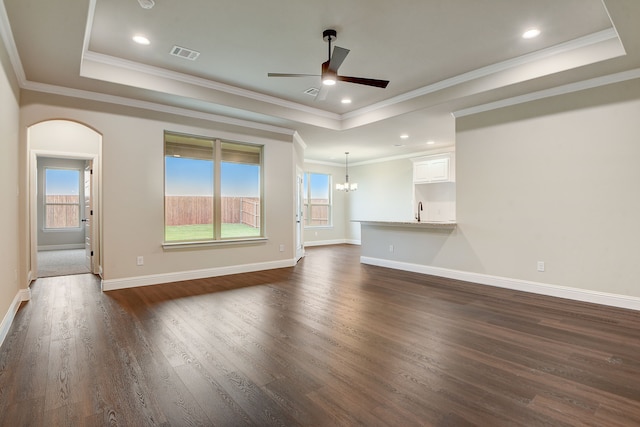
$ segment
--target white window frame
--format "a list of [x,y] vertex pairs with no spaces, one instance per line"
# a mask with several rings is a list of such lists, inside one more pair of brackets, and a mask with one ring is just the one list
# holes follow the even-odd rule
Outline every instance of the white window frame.
[[[80,169],[69,167],[44,167],[43,190],[43,221],[42,226],[45,231],[66,231],[77,230],[81,228],[81,217],[83,200],[81,200],[81,185],[80,180],[83,175]],[[61,170],[74,171],[78,173],[77,191],[78,203],[60,203],[62,202],[50,203],[47,200],[47,170]],[[78,221],[77,225],[66,227],[48,227],[48,218],[47,211],[49,206],[77,206],[77,211]]]
[[[333,179],[331,174],[319,172],[305,172],[305,180],[306,184],[304,190],[303,204],[304,216],[304,228],[333,228],[333,194],[332,190],[333,186]],[[311,175],[322,175],[327,177],[328,185],[327,191],[328,195],[328,203],[311,203]],[[311,214],[313,206],[328,206],[328,215],[327,224],[309,224],[312,219]]]
[[[264,208],[265,204],[264,193],[264,145],[232,141],[202,136],[187,135],[176,132],[166,131],[163,140],[164,150],[163,163],[165,182],[166,186],[166,157],[170,155],[167,150],[167,135],[190,138],[195,138],[202,141],[208,141],[212,142],[213,181],[213,212],[213,237],[209,239],[200,239],[191,241],[179,240],[165,240],[167,235],[163,233],[163,248],[168,249],[189,246],[200,246],[224,244],[231,244],[260,241],[266,241],[265,232]],[[259,177],[259,196],[260,200],[259,219],[260,236],[255,236],[231,238],[225,238],[221,237],[222,219],[222,192],[221,167],[222,163],[229,160],[224,158],[222,146],[228,144],[239,147],[248,147],[252,151],[259,150],[259,163],[255,163],[260,166]],[[166,231],[166,197],[166,187],[164,192],[165,198],[165,217],[163,221],[163,225]]]

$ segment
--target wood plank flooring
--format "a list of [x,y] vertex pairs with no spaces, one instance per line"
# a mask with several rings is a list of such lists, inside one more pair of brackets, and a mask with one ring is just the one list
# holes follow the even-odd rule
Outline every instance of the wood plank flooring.
[[102,293],[97,279],[91,274],[39,279],[32,285],[32,300],[22,306],[0,351],[0,426],[197,426],[353,426],[640,426],[640,313],[517,292],[360,264],[358,246],[339,245],[311,248],[297,267]]

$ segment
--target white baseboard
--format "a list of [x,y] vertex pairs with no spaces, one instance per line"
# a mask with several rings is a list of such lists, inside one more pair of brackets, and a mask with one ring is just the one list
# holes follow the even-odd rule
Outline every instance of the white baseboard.
[[360,240],[342,239],[336,239],[332,240],[310,241],[304,243],[304,247],[323,246],[328,245],[347,244],[360,245]]
[[304,247],[323,246],[328,245],[332,245],[343,244],[347,243],[345,239],[333,239],[335,240],[330,240],[306,241],[304,243]]
[[1,346],[8,333],[16,314],[18,311],[21,302],[30,300],[31,296],[31,293],[29,288],[19,290],[11,304],[8,311],[5,315],[0,325],[0,346]]
[[70,244],[50,245],[46,245],[38,246],[38,251],[64,250],[75,249],[84,249],[85,247],[84,243],[80,243],[78,244]]
[[160,274],[133,277],[127,278],[102,280],[102,291],[108,291],[136,287],[191,280],[234,274],[251,272],[281,268],[290,267],[294,266],[296,263],[295,259],[288,259],[286,260],[229,266],[206,269]]
[[640,311],[640,298],[636,297],[588,290],[569,287],[522,280],[463,271],[423,265],[362,256],[360,259],[361,263],[402,270],[454,279],[480,284],[562,298]]

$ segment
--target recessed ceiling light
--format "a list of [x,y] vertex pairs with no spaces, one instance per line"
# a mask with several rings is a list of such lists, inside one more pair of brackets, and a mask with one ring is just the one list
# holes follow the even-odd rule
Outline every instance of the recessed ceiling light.
[[351,99],[347,98],[343,98],[341,101],[342,104],[350,104],[352,102]]
[[397,143],[392,145],[395,147],[403,147],[404,145],[405,144]]
[[430,141],[427,141],[427,145],[434,145],[435,143],[436,142],[432,140],[428,140]]
[[135,42],[142,45],[148,45],[150,44],[150,40],[146,37],[142,35],[136,35],[132,38],[134,42]]
[[539,29],[535,28],[531,28],[523,33],[522,36],[523,38],[528,39],[534,38],[540,35],[541,31]]
[[401,134],[400,137],[402,139],[408,139],[409,137],[409,135],[407,134]]

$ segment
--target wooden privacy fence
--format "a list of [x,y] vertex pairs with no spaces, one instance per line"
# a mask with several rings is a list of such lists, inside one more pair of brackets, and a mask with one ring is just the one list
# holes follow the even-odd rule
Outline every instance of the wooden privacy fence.
[[47,195],[46,199],[45,228],[65,228],[80,227],[80,201],[78,195]]
[[[167,226],[178,225],[213,224],[213,197],[207,196],[165,196],[165,220]],[[260,199],[251,197],[221,197],[221,207],[222,223],[242,223],[256,228],[260,226]]]
[[330,207],[328,199],[319,199],[315,198],[317,199],[304,200],[305,208],[305,225],[329,225],[329,217]]
[[[247,225],[257,228],[260,226],[260,206],[258,198],[239,198],[240,212],[241,217],[240,222]],[[224,205],[225,203],[225,198],[223,198],[223,222],[232,222],[230,221],[224,221],[225,217]]]
[[329,214],[328,216],[329,207],[320,205],[321,206],[317,206],[312,205],[310,211],[311,216],[308,222],[308,225],[328,225],[328,220]]

